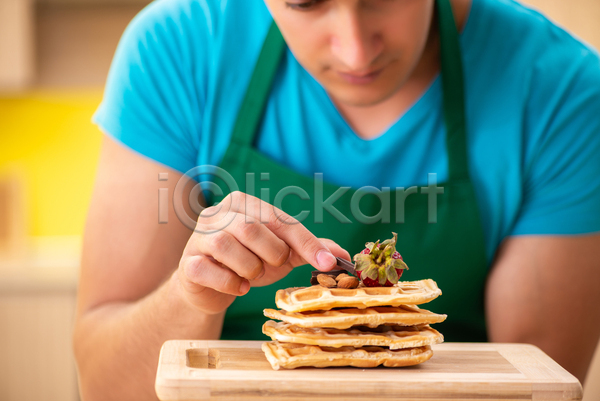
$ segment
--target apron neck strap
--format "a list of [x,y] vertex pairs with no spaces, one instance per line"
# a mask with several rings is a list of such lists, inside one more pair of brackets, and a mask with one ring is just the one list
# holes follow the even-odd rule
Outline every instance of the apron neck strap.
[[[463,69],[459,41],[459,35],[451,7],[450,0],[436,0],[439,21],[442,88],[443,88],[443,107],[446,132],[446,145],[449,162],[449,181],[469,179],[466,137],[466,125],[464,91]],[[241,145],[252,146],[281,59],[286,46],[282,36],[275,22],[273,22],[268,32],[258,59],[236,121],[232,135],[232,141]]]
[[232,141],[241,145],[252,146],[256,132],[258,132],[258,127],[264,111],[275,75],[284,51],[286,47],[285,42],[274,20],[270,27],[257,61],[236,121],[232,134]]
[[451,5],[449,0],[436,0],[438,11],[440,38],[441,75],[443,92],[443,107],[446,132],[446,145],[449,163],[448,168],[450,181],[469,179],[467,148],[466,135],[467,135],[463,69],[459,40],[459,36]]

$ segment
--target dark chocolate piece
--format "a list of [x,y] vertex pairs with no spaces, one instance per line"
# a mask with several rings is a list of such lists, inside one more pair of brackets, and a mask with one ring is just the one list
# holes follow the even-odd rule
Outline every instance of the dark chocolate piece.
[[357,276],[355,269],[355,265],[349,261],[343,259],[339,257],[336,257],[337,262],[337,266],[343,269],[351,275],[356,276]]

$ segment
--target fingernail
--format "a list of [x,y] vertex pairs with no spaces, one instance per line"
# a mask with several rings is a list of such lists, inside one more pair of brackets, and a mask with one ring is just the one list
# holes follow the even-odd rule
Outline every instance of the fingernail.
[[329,269],[336,263],[336,259],[335,258],[331,253],[327,251],[322,250],[317,253],[317,258],[316,256],[317,262],[318,264],[321,269]]
[[243,280],[241,286],[240,284],[240,289],[239,289],[241,294],[244,295],[248,292],[250,288],[250,284],[248,280]]
[[257,277],[254,279],[259,279],[263,277],[265,275],[266,271],[267,270],[263,267],[261,271]]

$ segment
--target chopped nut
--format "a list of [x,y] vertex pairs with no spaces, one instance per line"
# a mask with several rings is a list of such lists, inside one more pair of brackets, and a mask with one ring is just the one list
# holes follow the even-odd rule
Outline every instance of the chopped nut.
[[350,276],[349,276],[342,278],[338,283],[338,288],[353,289],[358,287],[359,283],[359,282],[358,278]]
[[335,279],[325,274],[319,274],[317,277],[318,282],[325,287],[332,288],[332,287],[336,287],[337,283],[336,283]]
[[348,277],[352,277],[350,276],[349,275],[345,273],[340,273],[342,274],[337,275],[335,279],[338,283],[342,278]]

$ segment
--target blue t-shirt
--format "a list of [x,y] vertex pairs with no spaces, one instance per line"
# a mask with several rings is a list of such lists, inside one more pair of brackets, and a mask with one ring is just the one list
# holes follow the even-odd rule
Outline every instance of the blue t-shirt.
[[[600,61],[597,53],[536,12],[510,0],[475,0],[460,39],[464,60],[470,169],[482,219],[488,260],[492,260],[500,242],[509,235],[573,235],[600,231]],[[183,173],[197,165],[218,165],[229,143],[235,119],[272,17],[262,0],[156,0],[141,12],[126,29],[113,60],[102,103],[93,119],[103,131],[139,153]],[[256,146],[260,152],[307,177],[321,171],[325,180],[340,186],[390,188],[426,185],[429,173],[437,173],[438,183],[446,180],[448,175],[440,77],[436,78],[420,99],[379,137],[367,141],[356,135],[337,110],[322,86],[309,75],[288,50],[280,67],[265,111]]]

